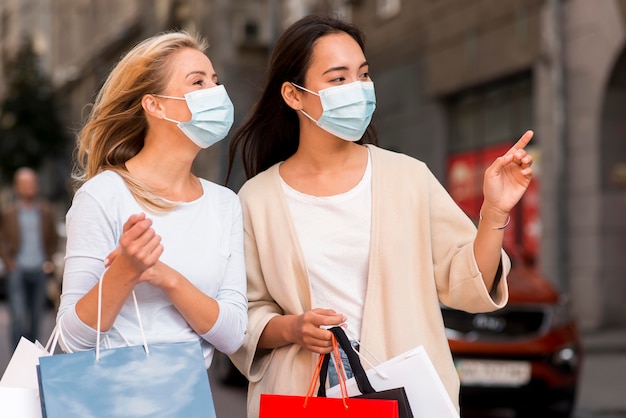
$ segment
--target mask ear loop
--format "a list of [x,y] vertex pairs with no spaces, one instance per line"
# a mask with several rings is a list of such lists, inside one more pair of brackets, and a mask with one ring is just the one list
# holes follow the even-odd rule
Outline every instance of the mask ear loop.
[[318,121],[316,120],[307,113],[302,109],[299,109],[299,111],[312,121],[317,124],[318,124]]
[[[319,94],[314,92],[299,85],[293,82],[290,82],[294,87],[315,95],[319,97]],[[298,109],[298,111],[305,115],[308,118],[315,123],[318,124],[318,121],[316,120],[306,112],[302,109]]]
[[[182,97],[178,97],[165,95],[156,94],[152,94],[153,96],[163,98],[179,100],[186,101],[186,98]],[[163,113],[163,119],[177,124],[179,124],[182,122],[166,117]]]
[[182,97],[178,97],[165,95],[155,94],[151,94],[154,96],[164,98],[179,100],[185,100],[186,102],[186,98]]
[[307,92],[315,95],[319,97],[320,97],[319,93],[314,92],[297,84],[293,82],[290,82],[293,86],[299,89],[303,90]]
[[163,118],[164,120],[172,122],[176,124],[180,124],[183,123],[174,119],[169,118],[164,115],[163,114]]

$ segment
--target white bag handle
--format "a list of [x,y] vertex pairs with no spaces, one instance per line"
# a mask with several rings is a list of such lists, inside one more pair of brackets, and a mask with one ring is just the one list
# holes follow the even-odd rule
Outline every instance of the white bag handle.
[[[363,360],[383,379],[387,381],[390,377],[380,370],[375,367],[360,351],[353,348],[352,348],[362,360]],[[379,364],[383,364],[377,357],[367,350],[367,348],[363,346],[353,334],[345,327],[344,331],[351,339],[359,344],[359,348],[361,348]]]
[[54,327],[50,336],[44,348],[48,353],[52,354],[53,352],[56,348],[58,341],[59,336],[61,331],[60,330],[60,326],[58,322],[57,322]]
[[61,323],[57,322],[54,327],[50,336],[44,348],[50,355],[54,354],[57,345],[60,338],[64,345],[66,350],[71,353],[73,352],[69,347],[66,341],[63,333]]
[[[101,323],[102,292],[102,285],[104,276],[104,272],[99,279],[98,286],[98,304],[97,327],[96,352],[96,361],[100,360],[100,345]],[[136,313],[146,355],[149,355],[149,350],[144,330],[136,297],[134,289],[132,295]]]

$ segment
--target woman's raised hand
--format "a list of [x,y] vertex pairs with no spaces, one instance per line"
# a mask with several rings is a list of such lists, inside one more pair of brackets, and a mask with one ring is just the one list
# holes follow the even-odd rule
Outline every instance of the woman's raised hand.
[[484,200],[484,204],[489,205],[491,210],[500,212],[504,215],[508,215],[511,210],[519,201],[527,189],[531,181],[533,174],[532,164],[533,160],[532,156],[528,154],[525,148],[533,136],[533,132],[529,130],[502,156],[497,158],[485,171],[483,187]]

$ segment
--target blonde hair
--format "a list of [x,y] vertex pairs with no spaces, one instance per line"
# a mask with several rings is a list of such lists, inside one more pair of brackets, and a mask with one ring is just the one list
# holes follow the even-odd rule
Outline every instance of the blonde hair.
[[126,162],[142,149],[148,125],[142,105],[142,97],[147,94],[155,94],[163,92],[170,76],[172,56],[183,49],[190,48],[205,52],[208,47],[206,40],[198,36],[183,31],[162,33],[147,39],[138,44],[127,53],[110,73],[91,107],[91,111],[77,137],[77,144],[75,152],[75,166],[72,175],[78,186],[105,170],[113,170],[120,174],[139,203],[151,212],[164,212],[172,209],[175,205],[158,196],[158,191],[131,177],[125,166]]

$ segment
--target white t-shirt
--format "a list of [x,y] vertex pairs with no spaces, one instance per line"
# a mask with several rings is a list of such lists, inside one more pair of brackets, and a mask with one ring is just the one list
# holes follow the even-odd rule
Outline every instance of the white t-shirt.
[[314,307],[334,310],[347,316],[349,335],[354,338],[360,338],[362,315],[365,296],[369,262],[371,222],[371,159],[368,158],[367,167],[361,180],[355,187],[344,193],[338,195],[319,197],[304,194],[290,187],[286,182],[282,181],[283,187],[294,224],[305,259],[312,291]]
[[[162,290],[147,283],[138,283],[135,290],[148,343],[194,341],[201,339],[207,368],[212,360],[213,347],[230,354],[242,345],[247,325],[246,279],[243,251],[243,231],[241,206],[235,193],[228,189],[202,179],[203,196],[193,201],[181,203],[175,210],[162,215],[147,214],[153,221],[153,228],[161,237],[164,250],[160,260],[179,272],[204,293],[217,300],[219,307],[219,316],[213,328],[204,335],[198,335],[187,323]],[[61,324],[66,347],[73,351],[95,348],[96,332],[79,319],[75,311],[76,302],[96,284],[104,269],[103,260],[118,245],[124,224],[131,215],[145,211],[137,202],[121,177],[113,171],[105,171],[88,181],[77,191],[66,217],[67,243],[61,302],[56,320]],[[104,345],[110,347],[125,346],[124,337],[133,345],[141,345],[142,341],[132,297],[129,297],[115,321],[114,328],[104,335]]]

